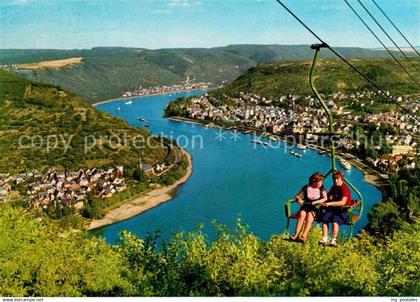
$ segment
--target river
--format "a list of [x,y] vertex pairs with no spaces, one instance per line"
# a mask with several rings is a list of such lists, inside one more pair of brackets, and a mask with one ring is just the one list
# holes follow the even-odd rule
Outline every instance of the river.
[[[293,197],[306,182],[309,176],[316,171],[325,172],[329,170],[330,162],[329,157],[312,150],[300,151],[304,158],[298,158],[289,154],[290,147],[284,143],[276,143],[275,148],[267,148],[251,143],[254,136],[211,128],[207,129],[197,124],[173,121],[163,118],[163,110],[168,103],[177,98],[202,93],[199,91],[193,91],[143,97],[132,100],[132,104],[125,104],[127,100],[119,100],[98,105],[96,108],[127,121],[130,125],[141,126],[145,123],[136,119],[142,116],[150,126],[150,131],[155,134],[161,133],[173,138],[178,138],[178,142],[193,156],[193,173],[190,179],[178,188],[175,198],[159,206],[132,218],[95,231],[95,233],[104,236],[107,242],[114,243],[122,230],[128,230],[142,237],[159,230],[163,239],[168,240],[173,232],[195,230],[201,223],[205,233],[211,238],[216,234],[212,222],[216,221],[234,228],[238,218],[249,227],[249,231],[266,241],[271,235],[283,233],[286,221],[284,214],[284,201]],[[365,199],[365,206],[363,215],[355,227],[357,232],[367,224],[367,213],[370,208],[381,200],[381,192],[374,186],[364,181],[362,172],[353,166],[352,170],[344,172],[347,178],[360,189]],[[325,183],[327,190],[332,185],[329,178]]]

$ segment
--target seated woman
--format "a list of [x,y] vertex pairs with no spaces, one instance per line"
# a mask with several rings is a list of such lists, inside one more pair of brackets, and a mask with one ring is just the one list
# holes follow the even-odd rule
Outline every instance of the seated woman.
[[294,235],[290,237],[290,240],[296,241],[302,229],[304,221],[305,223],[305,228],[299,240],[303,242],[305,241],[309,232],[311,228],[312,224],[316,217],[316,209],[315,205],[323,203],[327,200],[327,194],[325,189],[323,185],[323,176],[317,172],[310,176],[308,184],[303,187],[295,196],[296,200],[301,206],[300,211],[299,209],[297,220],[296,227]]
[[348,215],[347,208],[344,208],[344,206],[350,206],[352,202],[351,195],[349,188],[344,184],[344,174],[340,171],[336,170],[333,174],[333,178],[334,184],[329,193],[328,194],[328,202],[323,203],[322,206],[326,207],[326,211],[323,217],[322,222],[323,222],[322,229],[323,234],[322,238],[319,242],[320,244],[325,245],[327,244],[328,236],[328,224],[332,222],[332,239],[329,245],[336,246],[337,244],[337,237],[339,229],[339,225],[345,224],[348,220]]

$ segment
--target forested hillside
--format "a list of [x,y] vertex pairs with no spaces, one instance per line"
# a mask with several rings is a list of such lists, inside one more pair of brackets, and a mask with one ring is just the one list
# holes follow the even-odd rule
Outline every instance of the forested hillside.
[[[126,122],[95,109],[81,97],[55,86],[38,83],[23,79],[7,71],[0,71],[0,173],[20,173],[36,169],[42,172],[53,167],[73,171],[80,168],[107,167],[117,165],[123,165],[129,170],[137,166],[139,155],[145,163],[155,163],[164,159],[168,151],[157,141],[151,140],[151,145],[144,144],[136,148],[132,141],[133,138],[142,138],[145,143],[149,134],[148,130],[128,126]],[[114,135],[120,139],[122,143],[118,144],[115,136],[113,142],[109,139]],[[123,143],[124,136],[127,143]]]
[[[311,95],[312,93],[309,83],[309,72],[312,64],[312,60],[297,62],[279,62],[272,64],[260,65],[249,70],[229,85],[215,91],[215,94],[226,94],[232,96],[238,96],[241,91],[245,93],[254,93],[267,98],[274,99],[286,94]],[[395,95],[418,94],[420,91],[418,87],[400,67],[397,63],[391,59],[355,59],[350,61],[353,65],[381,87]],[[353,93],[360,92],[364,90],[376,90],[359,75],[352,70],[344,63],[338,60],[331,60],[326,59],[318,61],[315,74],[315,81],[317,89],[322,93],[329,94],[336,92]],[[413,63],[420,69],[420,60],[411,59]]]
[[[33,70],[28,70],[17,67],[17,72],[31,79],[60,86],[85,97],[90,101],[98,101],[120,96],[125,92],[141,86],[149,87],[179,83],[185,80],[187,76],[198,81],[210,82],[215,86],[234,80],[251,67],[261,64],[287,60],[302,60],[312,58],[313,52],[308,45],[231,45],[229,46],[206,49],[202,48],[184,49],[165,49],[151,50],[139,48],[94,48],[90,50],[0,50],[0,63],[5,65],[30,63],[42,61],[79,57],[83,58],[82,64],[76,64],[59,68],[48,68]],[[358,48],[337,48],[347,58],[380,58],[387,57],[387,53],[381,50],[370,50]],[[322,56],[326,58],[334,58],[333,54],[327,51]]]

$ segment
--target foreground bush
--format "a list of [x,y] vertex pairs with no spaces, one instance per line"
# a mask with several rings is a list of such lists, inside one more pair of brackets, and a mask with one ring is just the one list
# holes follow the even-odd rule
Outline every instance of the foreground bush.
[[218,234],[211,243],[200,230],[190,233],[178,233],[166,244],[151,236],[141,239],[131,233],[123,232],[119,244],[113,246],[105,244],[103,240],[88,237],[82,233],[70,232],[58,234],[54,225],[23,216],[19,209],[2,209],[0,216],[0,296],[309,296],[369,296],[373,295],[416,296],[420,294],[419,282],[420,262],[420,225],[418,221],[410,225],[406,223],[390,237],[380,240],[363,233],[349,241],[342,241],[337,248],[319,246],[320,230],[315,228],[305,245],[286,241],[283,236],[273,236],[268,242],[262,242],[239,224],[233,233],[223,226],[217,226]]

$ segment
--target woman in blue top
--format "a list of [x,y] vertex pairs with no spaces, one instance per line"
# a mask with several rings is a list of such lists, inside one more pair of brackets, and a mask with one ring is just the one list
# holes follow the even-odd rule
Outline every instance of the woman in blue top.
[[290,237],[290,240],[296,241],[302,229],[304,223],[305,221],[305,227],[301,237],[298,239],[303,242],[305,241],[310,230],[313,222],[316,219],[320,220],[320,217],[316,217],[316,209],[315,205],[323,203],[327,200],[327,193],[323,185],[323,181],[324,177],[318,172],[317,172],[310,176],[308,184],[303,187],[295,196],[296,200],[301,206],[300,211],[299,209],[297,220],[296,227],[294,235]]

